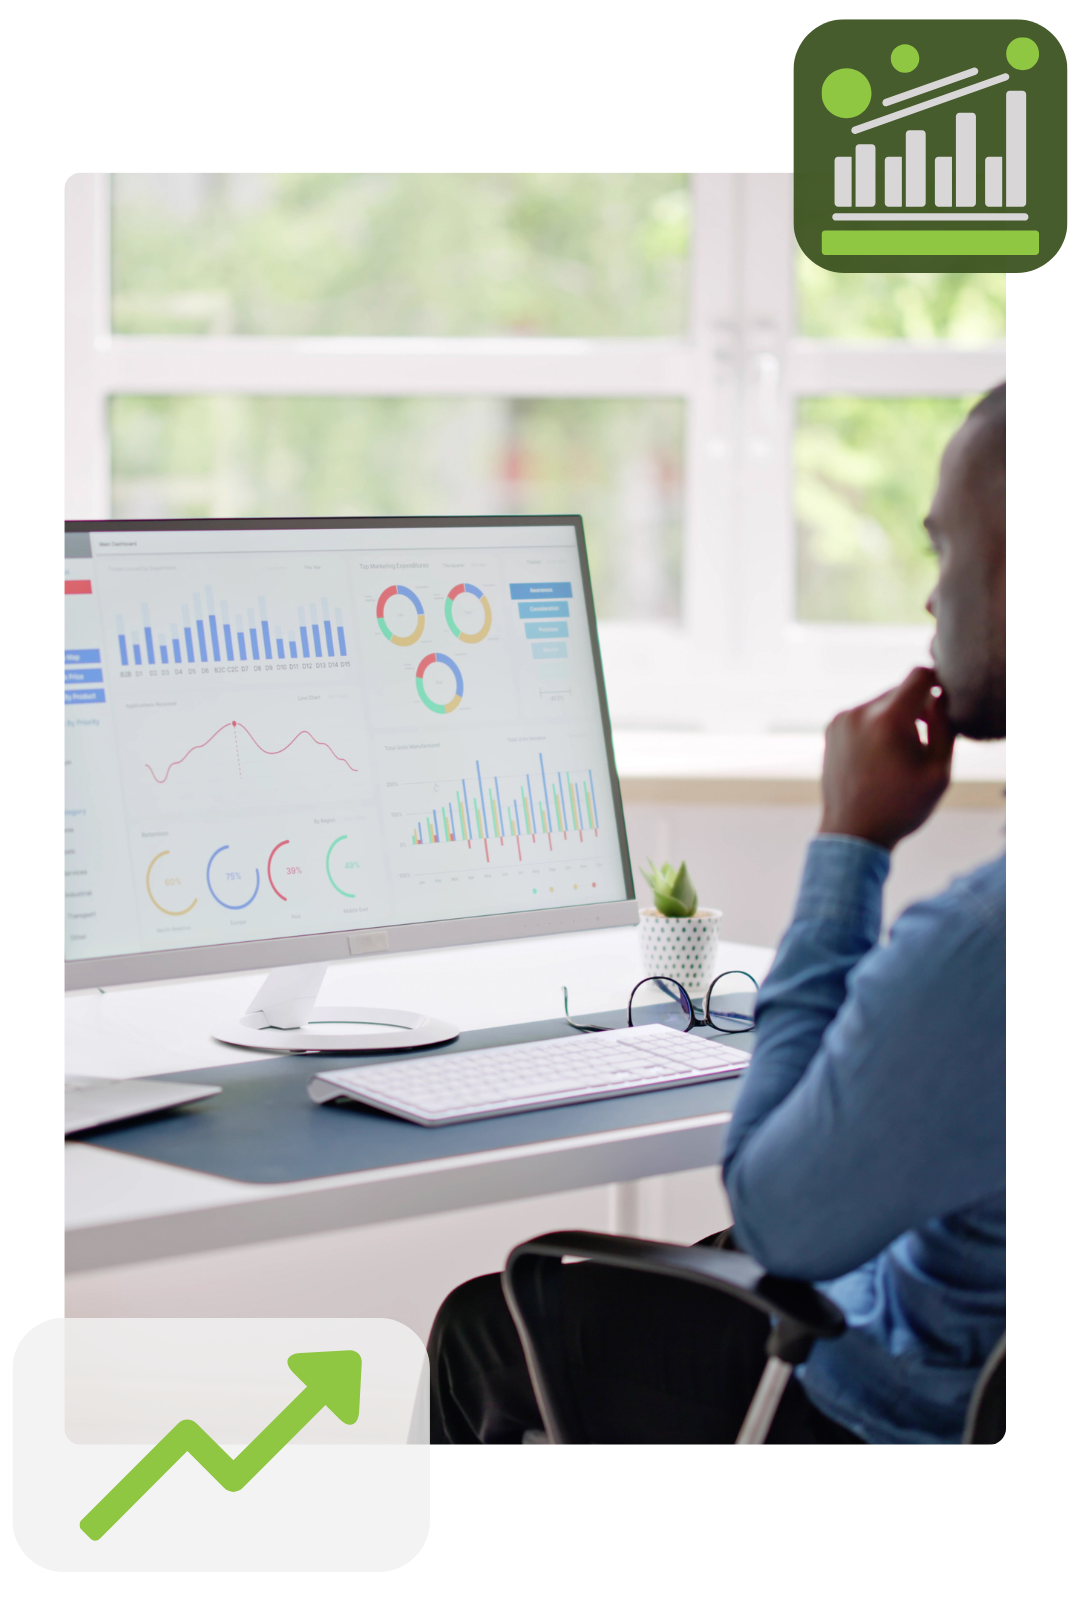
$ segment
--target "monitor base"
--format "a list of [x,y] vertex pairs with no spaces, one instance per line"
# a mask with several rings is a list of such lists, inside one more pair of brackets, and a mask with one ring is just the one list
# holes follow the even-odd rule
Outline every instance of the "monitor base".
[[357,1053],[412,1049],[455,1040],[460,1033],[458,1028],[433,1018],[411,1011],[354,1008],[315,1008],[302,1026],[281,1028],[266,1024],[256,1015],[244,1015],[232,1023],[216,1027],[213,1034],[217,1040],[263,1051],[305,1052],[322,1051]]
[[261,1051],[367,1053],[415,1049],[455,1040],[461,1029],[422,1013],[392,1009],[349,1007],[320,1008],[314,1005],[327,965],[286,966],[270,972],[246,1014],[215,1027],[213,1036],[220,1041]]

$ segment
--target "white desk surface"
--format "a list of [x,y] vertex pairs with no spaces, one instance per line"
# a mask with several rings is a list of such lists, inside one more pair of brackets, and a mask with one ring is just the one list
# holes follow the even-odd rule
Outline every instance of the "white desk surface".
[[[329,1230],[703,1167],[715,1159],[726,1113],[299,1183],[248,1184],[190,1171],[76,1142],[66,1146],[68,1269],[78,1271]],[[635,927],[385,957],[330,967],[322,1002],[421,1009],[468,1030],[549,1018],[561,1012],[561,986],[568,985],[573,1013],[617,1009],[642,971]],[[71,1073],[120,1077],[189,1071],[258,1056],[211,1039],[214,1020],[244,1012],[263,977],[259,973],[68,996],[66,1069]],[[721,943],[717,969],[742,968],[761,980],[772,960],[771,949]]]

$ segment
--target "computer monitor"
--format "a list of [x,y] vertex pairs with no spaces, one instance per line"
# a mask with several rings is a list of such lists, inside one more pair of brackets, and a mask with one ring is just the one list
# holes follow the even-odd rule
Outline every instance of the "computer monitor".
[[[66,523],[66,982],[74,989],[271,967],[276,970],[245,1018],[226,1021],[215,1035],[260,1047],[357,1047],[356,1012],[312,1013],[325,963],[375,954],[634,923],[637,917],[580,516],[79,521]],[[433,1041],[441,1023],[425,1022],[400,1044]]]

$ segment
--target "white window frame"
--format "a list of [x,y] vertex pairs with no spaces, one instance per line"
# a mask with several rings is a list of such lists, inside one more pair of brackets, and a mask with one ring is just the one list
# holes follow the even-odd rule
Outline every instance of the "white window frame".
[[965,348],[945,344],[863,343],[800,339],[796,333],[791,178],[777,173],[694,177],[690,320],[685,337],[624,339],[190,336],[115,335],[110,318],[109,178],[98,174],[72,177],[67,186],[67,514],[77,518],[110,514],[109,400],[120,394],[183,394],[680,398],[686,405],[686,505],[681,623],[608,622],[600,628],[615,724],[755,732],[820,726],[839,704],[873,693],[924,655],[929,628],[798,623],[795,619],[795,546],[791,486],[791,441],[796,401],[811,395],[948,396],[983,391],[1004,377],[1004,344]]

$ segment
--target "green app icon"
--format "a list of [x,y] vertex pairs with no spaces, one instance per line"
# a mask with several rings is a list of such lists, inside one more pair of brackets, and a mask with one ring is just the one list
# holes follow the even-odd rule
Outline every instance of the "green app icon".
[[806,36],[796,53],[794,81],[794,226],[799,246],[812,261],[832,271],[1032,271],[1057,254],[1066,233],[1066,60],[1058,41],[1048,30],[1028,21],[908,21],[832,21]]

